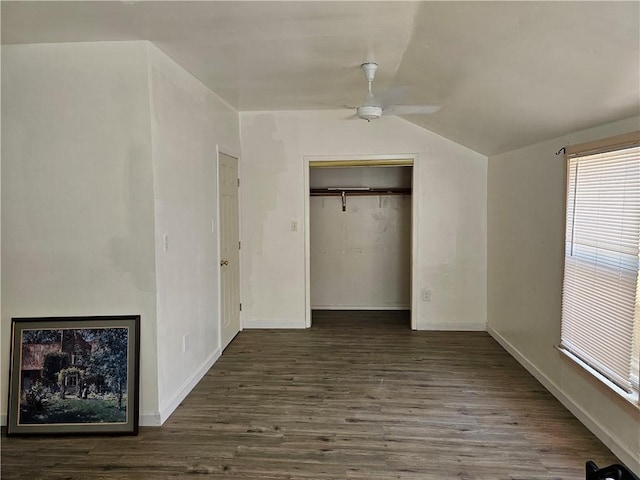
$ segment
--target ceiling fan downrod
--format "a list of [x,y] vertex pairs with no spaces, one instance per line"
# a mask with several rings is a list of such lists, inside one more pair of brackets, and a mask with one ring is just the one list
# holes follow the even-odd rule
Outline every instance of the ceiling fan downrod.
[[361,66],[368,84],[368,92],[364,104],[357,109],[357,116],[361,119],[367,120],[369,122],[378,118],[382,115],[382,108],[379,106],[374,104],[374,96],[372,90],[372,85],[378,66],[376,63],[363,63]]

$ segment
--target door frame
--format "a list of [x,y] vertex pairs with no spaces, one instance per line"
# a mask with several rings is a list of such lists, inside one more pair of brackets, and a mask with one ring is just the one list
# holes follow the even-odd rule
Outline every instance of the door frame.
[[350,162],[364,165],[360,166],[371,167],[379,166],[386,162],[411,161],[412,170],[411,221],[410,274],[410,304],[411,330],[417,330],[417,311],[419,295],[417,282],[417,257],[417,224],[419,204],[417,200],[419,196],[420,183],[415,181],[417,176],[416,171],[421,163],[416,161],[418,157],[417,152],[407,154],[373,155],[309,155],[303,157],[304,175],[304,238],[305,244],[304,248],[305,260],[305,328],[311,327],[311,291],[310,268],[310,193],[310,170],[312,162],[335,162],[336,166],[344,165]]
[[[237,159],[238,165],[238,178],[240,178],[240,170],[241,160],[238,152],[232,149],[216,144],[216,156],[215,161],[216,183],[215,181],[216,191],[215,232],[211,232],[215,235],[216,247],[216,254],[217,280],[218,286],[217,290],[218,316],[218,337],[217,348],[222,354],[222,330],[223,326],[222,309],[222,275],[219,267],[221,256],[221,244],[220,205],[220,155],[223,154]],[[242,212],[241,205],[240,184],[238,187],[238,238],[241,243],[241,218]],[[241,302],[242,296],[242,290],[241,286],[242,280],[242,252],[240,248],[238,263],[239,273],[239,297]],[[239,331],[243,331],[243,326],[242,309],[239,313],[240,326]],[[212,224],[212,231],[214,227]]]

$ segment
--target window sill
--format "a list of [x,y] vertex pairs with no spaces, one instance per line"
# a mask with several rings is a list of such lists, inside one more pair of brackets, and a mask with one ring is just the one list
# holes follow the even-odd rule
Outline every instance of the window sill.
[[640,410],[640,398],[637,390],[635,390],[630,394],[612,382],[604,376],[584,362],[570,352],[558,346],[557,349],[568,359],[578,366],[584,371],[590,375],[590,377],[596,379],[608,389],[616,394],[616,396],[623,400],[628,404],[638,410]]

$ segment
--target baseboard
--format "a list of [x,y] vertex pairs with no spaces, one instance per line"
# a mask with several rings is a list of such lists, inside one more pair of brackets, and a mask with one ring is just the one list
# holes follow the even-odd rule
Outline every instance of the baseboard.
[[160,407],[159,420],[159,424],[162,425],[169,417],[192,390],[221,356],[221,351],[218,347],[206,360],[183,384],[171,397],[165,405]]
[[375,311],[402,311],[411,309],[411,305],[389,306],[371,306],[341,305],[312,305],[311,308],[313,310],[352,310]]
[[145,427],[157,427],[161,426],[161,416],[159,412],[154,414],[141,414],[139,418],[139,425]]
[[565,394],[559,386],[558,386],[532,363],[512,344],[499,333],[487,325],[487,332],[534,377],[557,399],[583,424],[597,437],[629,468],[637,474],[640,474],[640,459],[636,458],[633,454],[617,441],[614,434],[605,428],[585,411],[572,398]]
[[451,331],[486,331],[487,325],[484,323],[439,322],[417,322],[417,330]]
[[247,320],[243,319],[242,324],[243,329],[302,329],[306,328],[304,318],[300,320]]

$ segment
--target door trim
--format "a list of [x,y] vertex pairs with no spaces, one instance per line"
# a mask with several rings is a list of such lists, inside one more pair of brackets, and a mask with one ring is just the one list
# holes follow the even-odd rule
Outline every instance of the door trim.
[[[216,250],[216,261],[215,265],[218,266],[221,258],[220,216],[220,197],[219,178],[220,156],[221,154],[236,158],[238,162],[238,176],[240,177],[240,169],[241,161],[239,153],[233,149],[227,148],[216,143],[215,173],[216,172],[215,186],[216,190],[215,232]],[[218,267],[217,272],[217,279],[218,289],[217,287],[218,338],[217,347],[222,354],[222,329],[223,325],[222,310],[222,278],[221,271]],[[242,230],[241,225],[241,202],[240,185],[238,188],[238,237],[241,242],[241,234]],[[240,299],[242,299],[242,251],[240,251],[238,260],[239,264],[239,289]],[[242,309],[239,314],[239,318],[240,322],[239,331],[243,330]]]
[[325,155],[319,156],[310,155],[303,157],[304,179],[304,228],[305,244],[304,248],[305,260],[305,328],[311,327],[310,243],[310,197],[309,193],[310,185],[309,172],[313,165],[317,167],[328,167],[333,165],[336,167],[352,165],[378,167],[386,165],[391,166],[396,166],[400,164],[412,166],[411,225],[411,257],[410,280],[411,330],[417,330],[417,311],[419,295],[417,284],[417,224],[419,204],[420,183],[416,181],[416,170],[420,164],[417,160],[419,154],[414,153],[410,154],[384,155],[348,155],[344,156],[334,155],[329,156]]

